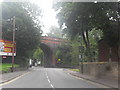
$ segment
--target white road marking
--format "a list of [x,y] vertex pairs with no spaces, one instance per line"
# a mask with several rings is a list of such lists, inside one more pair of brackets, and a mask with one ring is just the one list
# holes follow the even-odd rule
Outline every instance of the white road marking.
[[48,79],[47,73],[46,75],[47,79]]
[[47,73],[46,71],[46,76],[49,83],[52,88],[54,88],[54,87],[51,82],[47,74]]
[[50,82],[50,80],[48,79],[49,84]]
[[54,88],[52,84],[50,84],[52,88]]

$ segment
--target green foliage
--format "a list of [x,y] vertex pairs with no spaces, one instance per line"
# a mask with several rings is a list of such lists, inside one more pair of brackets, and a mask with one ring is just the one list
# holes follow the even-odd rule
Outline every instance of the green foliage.
[[43,51],[39,48],[37,49],[36,50],[33,55],[33,59],[41,60],[43,56]]
[[81,70],[77,69],[70,69],[68,70],[79,72]]
[[64,66],[71,65],[71,60],[70,49],[70,45],[66,44],[68,45],[64,44],[60,47],[59,47],[57,51],[56,52],[56,58],[57,60],[60,59],[62,60],[59,62],[58,63]]
[[[6,63],[2,64],[0,64],[0,71],[6,71],[7,72],[12,66],[12,64]],[[14,64],[14,67],[19,67],[19,65],[18,64]]]
[[[70,38],[72,40],[78,35],[79,39],[80,46],[84,47],[84,51],[81,51],[80,49],[80,54],[83,54],[84,56],[84,60],[87,61],[93,61],[93,57],[97,57],[98,52],[97,45],[98,40],[103,39],[107,41],[109,45],[110,46],[118,44],[118,36],[119,38],[118,29],[118,24],[119,16],[120,16],[118,12],[118,3],[116,2],[112,3],[104,2],[100,3],[86,2],[87,3],[79,2],[80,3],[72,2],[58,2],[52,7],[57,11],[59,11],[57,15],[58,20],[59,24],[61,27],[62,29],[65,25],[65,27],[63,30]],[[77,56],[78,52],[77,49],[78,47],[76,43],[77,43],[77,39],[76,41],[72,41],[73,45],[72,43],[71,45],[72,45],[71,51],[73,48],[73,50],[71,53]],[[75,56],[74,57],[75,59]]]
[[46,34],[49,36],[50,37],[62,38],[62,30],[60,29],[56,26],[51,26],[50,28],[50,32]]
[[90,45],[91,51],[91,56],[93,61],[98,61],[98,41],[102,39],[103,35],[102,31],[101,30],[97,30],[93,29],[93,30],[88,32],[89,34]]
[[85,3],[79,2],[81,3],[71,2],[59,2],[55,5],[54,6],[55,10],[59,10],[59,12],[57,16],[59,23],[62,26],[64,24],[68,27],[64,30],[67,30],[67,33],[73,36],[77,35],[78,33],[80,34],[87,31],[94,29],[92,28],[97,28],[97,30],[102,30],[104,36],[103,38],[110,44],[108,45],[112,45],[114,41],[114,44],[118,44],[118,35],[119,37],[118,30],[118,24],[119,16],[120,16],[118,12],[118,4],[117,2],[111,3],[106,2],[100,3],[87,2]]
[[58,49],[56,52],[56,57],[57,59],[62,57],[62,52]]
[[13,16],[16,16],[16,23],[15,40],[17,45],[16,49],[17,51],[17,55],[15,59],[15,62],[18,63],[24,63],[24,60],[27,65],[28,59],[29,58],[30,58],[34,51],[34,49],[36,49],[39,45],[40,41],[40,37],[41,25],[38,19],[40,18],[37,18],[41,15],[41,11],[40,8],[33,4],[27,2],[21,3],[23,2],[2,2],[2,30],[3,34],[2,34],[3,39],[7,40],[11,40],[12,42],[12,34],[13,32],[12,21],[7,22],[9,21],[7,20],[13,18]]
[[66,43],[62,44],[62,46],[58,48],[57,52],[56,53],[56,57],[57,59],[61,59],[61,63],[66,66],[69,65],[74,66],[78,65],[79,60],[78,56],[79,58],[79,47],[80,45],[78,36],[77,35],[74,39]]
[[[88,33],[90,45],[90,48],[91,52],[90,53],[92,61],[98,61],[98,41],[101,40],[102,36],[103,38],[103,34],[101,30],[98,30],[94,29],[88,32]],[[80,46],[79,50],[80,50],[79,54],[82,55],[83,55],[81,59],[83,60],[81,61],[88,61],[88,60],[87,56],[88,58],[87,53],[87,47],[86,49],[85,44],[82,37],[79,36],[79,40]]]
[[72,40],[70,46],[71,44],[71,52],[70,53],[72,58],[72,62],[70,62],[74,65],[78,65],[79,61],[79,57],[78,59],[79,55],[79,49],[80,43],[78,41],[78,36],[77,36]]
[[[61,59],[62,64],[67,65],[76,66],[74,65],[79,65],[80,60],[81,61],[85,61],[84,62],[88,60],[87,57],[87,47],[86,49],[85,44],[82,37],[78,35],[76,35],[73,39],[68,41],[66,45],[65,43],[61,45],[63,46],[61,48],[60,46],[56,53],[56,57],[57,59]],[[91,55],[92,61],[96,61],[98,60],[97,56],[98,58],[98,43],[97,43],[103,36],[103,35],[102,31],[94,29],[88,32],[89,36],[90,44],[91,51]],[[80,57],[79,59],[79,55],[82,55],[81,59]]]

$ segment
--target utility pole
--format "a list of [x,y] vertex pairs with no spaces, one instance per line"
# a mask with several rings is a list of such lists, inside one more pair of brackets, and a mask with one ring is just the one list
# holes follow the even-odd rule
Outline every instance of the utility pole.
[[14,51],[15,41],[15,16],[13,16],[13,46],[12,50],[13,48],[12,53],[12,72],[14,72],[14,53],[15,49]]

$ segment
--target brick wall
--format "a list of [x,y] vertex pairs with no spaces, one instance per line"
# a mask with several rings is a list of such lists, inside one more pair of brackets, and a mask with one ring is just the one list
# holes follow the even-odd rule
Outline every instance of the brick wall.
[[[99,61],[109,61],[110,54],[109,51],[110,53],[110,48],[107,43],[103,40],[99,41],[98,44],[99,53],[98,57]],[[111,47],[111,61],[118,61],[119,60],[118,57],[118,45],[115,45]]]

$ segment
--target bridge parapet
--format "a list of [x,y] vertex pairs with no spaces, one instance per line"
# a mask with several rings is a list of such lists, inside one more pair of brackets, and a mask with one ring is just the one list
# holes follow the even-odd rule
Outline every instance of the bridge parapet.
[[[52,49],[53,51],[56,50],[56,48],[62,44],[65,40],[63,39],[50,37],[42,37],[41,39],[41,43],[45,44]],[[53,49],[54,49],[55,50],[53,50]]]
[[[42,37],[41,38],[41,46],[42,44],[41,48],[42,48],[44,53],[46,54],[46,58],[48,59],[45,61],[50,63],[48,64],[52,64],[50,65],[55,66],[55,53],[57,49],[57,48],[61,46],[64,41],[65,43],[65,40],[64,39],[49,37],[44,37],[46,36]],[[49,51],[48,49],[49,47]]]
[[42,37],[41,39],[42,43],[50,43],[55,44],[59,44],[65,41],[64,39],[55,38],[51,37]]

